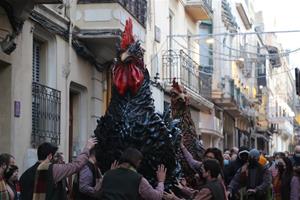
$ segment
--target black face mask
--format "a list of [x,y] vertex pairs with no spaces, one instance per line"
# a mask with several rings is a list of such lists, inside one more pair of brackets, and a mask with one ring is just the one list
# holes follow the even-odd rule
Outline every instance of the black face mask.
[[244,163],[246,163],[248,160],[248,154],[244,153],[243,153],[239,155],[239,159]]

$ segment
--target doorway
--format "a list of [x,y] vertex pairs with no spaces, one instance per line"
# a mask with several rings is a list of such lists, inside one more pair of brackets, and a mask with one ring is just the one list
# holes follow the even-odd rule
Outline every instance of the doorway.
[[79,155],[88,137],[87,122],[88,124],[87,103],[87,90],[86,88],[82,86],[72,82],[70,86],[69,99],[69,161],[71,161]]
[[0,61],[0,113],[0,152],[10,152],[11,144],[11,104],[12,100],[11,95],[12,95],[11,86],[12,88],[11,81],[11,77],[12,79],[11,72],[12,74],[11,66],[4,62]]

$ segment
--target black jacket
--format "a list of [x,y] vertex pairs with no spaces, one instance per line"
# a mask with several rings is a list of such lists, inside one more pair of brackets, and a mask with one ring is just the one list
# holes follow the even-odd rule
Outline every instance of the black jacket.
[[34,185],[35,179],[35,174],[38,167],[40,163],[38,162],[24,172],[21,176],[19,182],[21,191],[20,198],[22,200],[32,200],[33,196]]
[[230,162],[228,166],[225,166],[224,171],[225,180],[225,184],[227,187],[230,183],[230,182],[233,178],[237,172],[244,164],[244,162],[239,158],[238,157],[235,161],[231,162]]

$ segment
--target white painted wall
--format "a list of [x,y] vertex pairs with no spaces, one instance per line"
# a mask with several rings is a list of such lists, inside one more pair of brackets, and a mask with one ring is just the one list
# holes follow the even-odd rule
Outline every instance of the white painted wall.
[[[153,79],[155,74],[159,72],[160,78],[160,83],[163,84],[162,57],[163,55],[168,48],[169,42],[168,43],[169,27],[169,13],[173,14],[174,21],[173,34],[182,34],[186,35],[189,31],[193,34],[198,34],[198,23],[196,23],[189,17],[185,11],[184,6],[184,2],[175,0],[158,1],[154,0],[148,0],[149,12],[149,17],[147,23],[146,37],[146,41],[145,64],[146,64],[152,79]],[[161,110],[163,107],[164,97],[163,92],[157,89],[152,89],[155,101],[155,105],[157,110]],[[186,47],[187,49],[187,38],[174,38],[179,44],[173,41],[174,50],[178,51],[183,48],[187,53]],[[155,41],[155,26],[160,29],[160,42]],[[199,46],[196,46],[197,42],[193,41],[193,46],[195,52],[199,52]],[[192,54],[193,60],[199,61],[199,54]]]

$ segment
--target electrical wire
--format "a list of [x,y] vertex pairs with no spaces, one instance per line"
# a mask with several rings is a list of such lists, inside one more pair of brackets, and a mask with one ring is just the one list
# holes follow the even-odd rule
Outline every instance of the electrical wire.
[[[278,75],[285,73],[287,73],[291,71],[292,70],[294,70],[294,68],[292,68],[281,72],[275,73],[271,73],[273,74],[268,76],[268,75],[255,76],[251,76],[246,79],[255,78],[255,79],[257,78],[270,77]],[[175,42],[183,48],[187,50],[189,49],[185,47],[179,43],[176,42],[179,42],[174,39]],[[192,51],[194,53],[200,56],[202,55],[196,52]],[[237,61],[235,60],[226,60],[229,61]],[[212,67],[214,66],[212,65],[207,65]],[[197,71],[201,72],[200,70]]]
[[[217,33],[199,34],[193,34],[188,36],[191,38],[202,37],[206,37],[210,36],[211,37],[222,36],[231,35],[229,36],[244,35],[251,35],[264,34],[268,34],[285,33],[293,33],[300,32],[300,30],[285,30],[283,31],[267,31],[255,32],[257,31],[251,32],[242,32],[232,33],[228,32],[222,33]],[[175,35],[176,34],[172,35],[168,35],[167,37],[187,37],[187,35],[185,34],[179,34]]]

